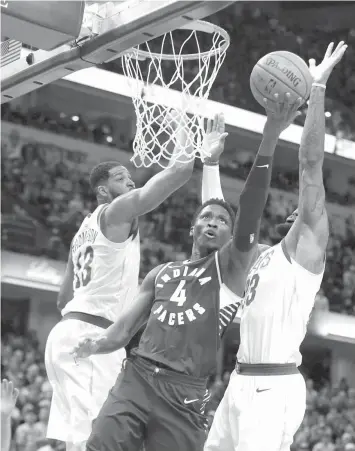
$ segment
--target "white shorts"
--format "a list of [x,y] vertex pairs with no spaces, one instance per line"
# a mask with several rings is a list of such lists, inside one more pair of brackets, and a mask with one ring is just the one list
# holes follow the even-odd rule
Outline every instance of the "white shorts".
[[306,406],[306,388],[304,379],[301,374],[269,376],[253,376],[239,375],[234,370],[225,394],[216,412],[205,446],[203,451],[289,451],[295,434],[303,419]]
[[45,352],[45,364],[48,377],[53,389],[53,394],[47,432],[47,437],[67,442],[79,443],[87,440],[91,432],[91,424],[98,414],[121,370],[123,360],[126,356],[126,351],[122,349],[110,354],[95,355],[85,359],[77,359],[77,365],[70,353],[81,337],[91,337],[99,335],[103,332],[102,328],[74,319],[68,319],[57,324],[50,333],[47,340]]

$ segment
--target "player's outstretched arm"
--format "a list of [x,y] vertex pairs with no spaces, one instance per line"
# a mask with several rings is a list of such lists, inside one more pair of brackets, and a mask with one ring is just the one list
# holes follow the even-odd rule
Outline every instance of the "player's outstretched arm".
[[[133,190],[123,195],[116,198],[108,207],[105,213],[106,220],[110,223],[125,223],[130,222],[135,218],[145,214],[155,209],[174,192],[185,184],[190,178],[193,172],[194,160],[193,158],[189,161],[181,156],[179,160],[154,176],[141,188]],[[182,122],[178,122],[178,115],[174,110],[170,114],[169,119],[175,129],[177,143],[172,156],[172,161],[174,161],[174,155],[184,148],[188,139],[188,134]],[[187,154],[191,154],[191,149],[187,149]]]
[[202,195],[201,193],[202,204],[212,198],[224,200],[220,179],[219,162],[220,157],[224,150],[225,140],[228,135],[225,131],[225,125],[224,114],[215,114],[213,121],[209,118],[207,122],[206,134],[203,143],[203,148],[209,152],[210,156],[204,160],[202,183]]
[[325,203],[325,191],[323,181],[324,141],[325,137],[325,120],[324,107],[326,83],[334,67],[341,59],[348,47],[341,41],[333,52],[333,42],[328,47],[323,61],[316,67],[314,60],[310,60],[310,70],[314,81],[312,87],[305,124],[303,131],[299,153],[300,177],[298,216],[294,224],[285,239],[288,252],[301,266],[314,273],[319,273],[324,265],[324,257],[329,235],[329,226]]
[[73,297],[73,290],[74,272],[74,268],[72,260],[71,249],[70,247],[68,260],[64,277],[60,289],[57,299],[57,307],[60,312]]
[[97,338],[86,338],[81,340],[72,352],[74,358],[83,358],[95,354],[104,354],[113,352],[126,346],[136,333],[148,319],[153,301],[155,297],[155,280],[159,272],[164,265],[160,265],[152,270],[143,281],[138,294],[127,310],[123,312],[119,319]]
[[[232,274],[226,279],[231,279],[239,288],[244,285],[242,280],[237,281],[235,276],[236,272],[243,278],[246,276],[251,264],[255,259],[262,215],[267,200],[271,179],[273,157],[280,134],[284,130],[292,123],[296,116],[300,114],[297,110],[301,103],[300,98],[293,106],[289,102],[290,96],[287,92],[282,102],[278,102],[278,94],[274,95],[278,108],[274,113],[267,109],[267,120],[264,128],[262,141],[253,165],[240,195],[238,212],[233,232],[233,238],[229,246],[221,251],[222,267],[230,269],[226,270]],[[264,100],[266,108],[268,107],[266,98]],[[228,261],[222,262],[226,257]]]

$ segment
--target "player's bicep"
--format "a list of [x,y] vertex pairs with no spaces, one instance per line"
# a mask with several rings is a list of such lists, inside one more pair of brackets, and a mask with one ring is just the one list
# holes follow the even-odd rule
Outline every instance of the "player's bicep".
[[63,279],[57,299],[57,307],[60,312],[73,297],[73,291],[74,271],[74,267],[72,259],[71,250],[70,250],[67,264],[65,272]]
[[108,207],[105,214],[106,218],[109,223],[119,222],[120,223],[130,222],[137,217],[145,214],[155,209],[175,191],[183,185],[191,177],[192,168],[189,172],[187,165],[187,169],[183,168],[168,168],[155,175],[141,188],[135,189],[123,195],[116,198]]
[[258,246],[256,245],[252,246],[248,251],[242,252],[235,247],[233,241],[231,240],[224,246],[218,252],[222,280],[228,287],[230,289],[239,296],[243,296],[247,276],[251,267],[254,263],[259,255]]

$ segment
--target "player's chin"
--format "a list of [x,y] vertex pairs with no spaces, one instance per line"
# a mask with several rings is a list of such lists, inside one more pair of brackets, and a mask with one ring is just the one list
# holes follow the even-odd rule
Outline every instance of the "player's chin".
[[276,231],[282,238],[285,237],[291,228],[293,224],[293,222],[287,222],[283,223],[276,225],[275,229]]

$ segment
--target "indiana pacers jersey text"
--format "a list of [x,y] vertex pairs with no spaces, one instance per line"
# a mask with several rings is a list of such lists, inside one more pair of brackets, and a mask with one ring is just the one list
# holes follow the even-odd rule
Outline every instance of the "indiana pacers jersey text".
[[222,283],[217,252],[193,262],[176,262],[165,265],[156,277],[155,286],[155,300],[153,304],[147,326],[142,336],[138,347],[133,353],[163,364],[176,371],[200,378],[204,378],[214,372],[216,365],[216,354],[220,344],[220,339],[227,327],[233,320],[240,304],[241,299],[233,293]]
[[299,366],[302,360],[299,348],[305,336],[308,320],[313,307],[316,294],[320,287],[324,270],[319,274],[313,274],[302,267],[288,255],[284,240],[261,254],[249,273],[246,286],[246,294],[242,304],[240,332],[241,342],[237,356],[238,362],[255,364],[272,363],[295,363]]
[[107,205],[100,205],[92,214],[87,216],[72,241],[71,252],[74,268],[74,280],[73,284],[74,296],[62,311],[62,316],[71,311],[81,312],[104,317],[114,322],[126,304],[132,301],[137,292],[140,261],[140,246],[138,225],[130,236],[124,243],[115,243],[108,240],[100,230],[100,215]]

